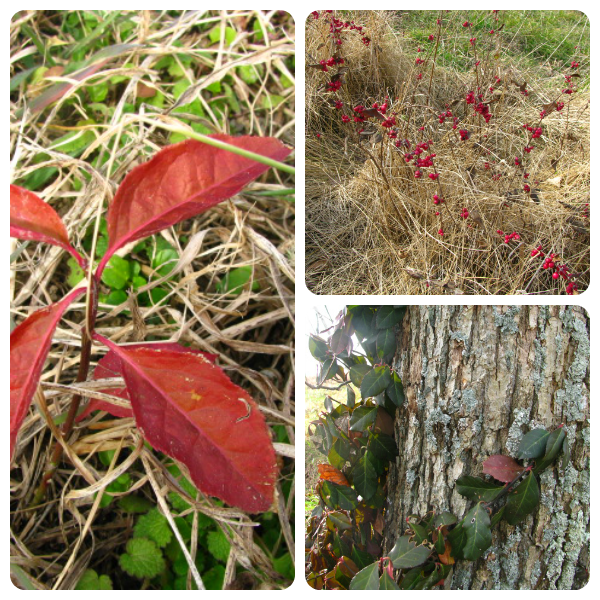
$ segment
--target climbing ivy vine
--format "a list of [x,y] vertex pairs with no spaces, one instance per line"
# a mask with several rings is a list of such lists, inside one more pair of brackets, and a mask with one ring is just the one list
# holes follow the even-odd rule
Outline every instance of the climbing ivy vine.
[[482,473],[490,477],[461,476],[456,482],[456,490],[474,504],[461,518],[447,511],[432,510],[424,516],[411,515],[406,518],[406,528],[387,555],[382,554],[387,475],[390,463],[398,454],[393,427],[395,411],[406,402],[402,382],[392,366],[397,337],[406,311],[406,306],[368,306],[350,305],[338,316],[327,338],[311,334],[309,341],[310,353],[320,364],[317,385],[322,387],[327,381],[347,388],[346,404],[326,396],[320,418],[310,423],[308,434],[313,444],[328,460],[318,465],[319,479],[315,489],[320,502],[312,512],[306,533],[306,580],[314,589],[429,589],[442,585],[457,560],[478,560],[492,544],[491,529],[502,519],[514,526],[535,510],[540,500],[539,475],[562,457],[562,470],[569,464],[569,445],[563,425],[553,431],[534,429],[525,434],[519,447],[517,459],[501,455],[490,456],[482,465]]

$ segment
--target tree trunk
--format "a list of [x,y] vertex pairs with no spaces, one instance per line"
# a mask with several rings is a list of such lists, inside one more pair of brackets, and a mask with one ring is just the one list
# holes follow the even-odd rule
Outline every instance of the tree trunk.
[[399,336],[394,366],[404,382],[406,401],[397,412],[394,431],[400,454],[389,473],[385,550],[389,550],[405,528],[405,518],[412,513],[423,517],[430,510],[449,510],[460,518],[474,504],[456,492],[455,481],[462,475],[482,475],[482,462],[493,453],[515,456],[523,434],[537,427],[552,429],[563,423],[571,446],[571,462],[564,472],[559,462],[541,474],[541,500],[536,511],[515,527],[503,520],[493,528],[493,545],[478,562],[458,561],[444,585],[450,589],[579,589],[589,578],[589,438],[589,369],[590,365],[589,318],[581,307],[543,306],[412,306],[406,313]]

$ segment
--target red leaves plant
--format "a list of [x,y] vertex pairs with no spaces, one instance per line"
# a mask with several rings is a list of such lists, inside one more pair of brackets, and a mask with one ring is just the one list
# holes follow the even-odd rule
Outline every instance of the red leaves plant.
[[[111,349],[99,363],[94,373],[95,380],[122,376],[126,387],[106,389],[106,393],[131,401],[131,409],[97,399],[91,401],[78,420],[95,410],[104,410],[116,416],[134,416],[137,425],[152,446],[186,465],[195,484],[200,490],[250,512],[268,511],[272,505],[277,471],[275,455],[268,428],[257,404],[243,389],[234,384],[214,362],[215,356],[172,343],[117,345],[90,330],[91,336]],[[270,168],[261,162],[193,140],[165,147],[149,161],[135,168],[125,177],[109,207],[107,219],[109,246],[95,273],[96,282],[110,257],[126,244],[148,236],[201,213],[229,198]],[[71,302],[86,291],[79,288],[61,301],[33,314],[17,327],[11,335],[11,458],[18,431],[22,424],[37,386],[56,326]],[[85,261],[69,243],[66,228],[57,213],[34,193],[11,184],[11,236],[52,243],[69,251],[85,269]],[[279,162],[292,152],[277,139],[246,136],[237,138],[214,134],[213,139]],[[92,285],[89,291],[88,329],[93,329],[97,307],[97,285]],[[91,339],[83,335],[80,372],[84,378],[89,366]],[[75,398],[65,425],[68,434],[79,401]],[[95,59],[103,60],[122,49],[116,47]],[[53,460],[54,468],[60,459],[59,452]]]

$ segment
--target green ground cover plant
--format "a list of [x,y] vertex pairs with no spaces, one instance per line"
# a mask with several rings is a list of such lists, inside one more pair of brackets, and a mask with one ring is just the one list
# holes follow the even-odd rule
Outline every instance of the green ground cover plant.
[[[189,577],[193,590],[198,588],[191,577],[190,568],[166,517],[142,495],[130,494],[118,498],[119,509],[133,517],[133,533],[119,557],[119,566],[124,575],[138,580],[147,587],[158,587],[162,589],[187,590]],[[195,567],[203,574],[203,583],[207,589],[222,590],[227,562],[230,554],[232,533],[230,529],[205,515],[191,513],[190,506],[181,495],[173,492],[169,496],[169,503],[173,511],[185,515],[174,518],[177,528],[184,542],[190,543],[194,528],[198,533],[198,545],[208,551],[196,554]],[[87,569],[74,589],[113,589],[110,574],[99,574],[93,569]],[[114,500],[107,492],[125,492],[130,486],[115,487],[118,480],[106,488],[105,496],[110,503]],[[195,488],[187,478],[181,478],[181,483],[187,494],[195,494]],[[168,467],[171,474],[182,477],[178,467],[174,464]],[[290,576],[289,565],[286,573],[282,568],[282,574]]]
[[[130,263],[114,255],[121,247],[208,209],[232,195],[269,168],[240,155],[256,150],[272,158],[283,158],[291,152],[273,138],[216,136],[206,140],[230,143],[229,150],[218,150],[190,140],[169,146],[126,176],[111,203],[106,220],[107,248],[85,287],[79,287],[59,302],[30,314],[11,334],[11,454],[33,398],[56,327],[71,303],[88,292],[85,324],[81,334],[81,354],[76,383],[86,382],[94,340],[110,348],[94,370],[94,378],[123,377],[125,386],[111,392],[131,402],[131,408],[113,408],[111,404],[93,398],[82,414],[78,414],[81,394],[74,394],[60,434],[52,430],[58,441],[30,505],[33,509],[43,503],[75,421],[99,409],[118,417],[133,417],[141,433],[153,447],[185,463],[197,488],[249,512],[265,512],[272,506],[277,468],[269,434],[255,401],[226,377],[214,364],[215,356],[197,352],[177,343],[118,346],[96,332],[99,281],[121,290],[131,277]],[[62,219],[34,193],[13,184],[10,189],[11,236],[54,244],[68,251],[84,272],[88,269],[87,261],[70,243]],[[130,540],[118,563],[127,574],[140,579],[154,579],[168,568],[158,549],[169,542],[175,524],[157,510],[138,520],[135,529],[137,536]],[[105,508],[111,504],[111,492],[126,492],[132,480],[128,472],[117,476],[104,493],[96,493],[95,506]],[[205,588],[197,567],[192,565],[181,532],[176,540],[190,568],[197,588]],[[182,193],[176,188],[182,173],[192,174]],[[38,398],[43,414],[48,415],[43,392]],[[140,454],[139,443],[129,462]],[[229,429],[236,428],[234,446]],[[173,269],[166,263],[164,277]],[[114,466],[117,458],[113,455],[109,466]]]
[[526,11],[314,11],[307,20],[306,153],[307,192],[306,239],[307,286],[315,293],[348,294],[376,293],[463,294],[576,294],[586,289],[589,279],[589,155],[589,27],[586,15],[576,12],[541,11],[539,19]]

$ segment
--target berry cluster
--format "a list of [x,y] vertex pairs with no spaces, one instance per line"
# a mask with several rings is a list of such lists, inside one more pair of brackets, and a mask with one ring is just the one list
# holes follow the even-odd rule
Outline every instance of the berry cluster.
[[568,280],[574,278],[575,274],[569,272],[566,264],[561,265],[558,261],[557,255],[552,252],[547,257],[542,251],[542,247],[541,245],[530,252],[532,257],[540,255],[540,259],[546,257],[541,269],[553,269],[555,273],[552,273],[552,279],[557,279],[561,277],[567,281],[567,286],[566,291],[569,296],[572,296],[578,289],[576,283]]

